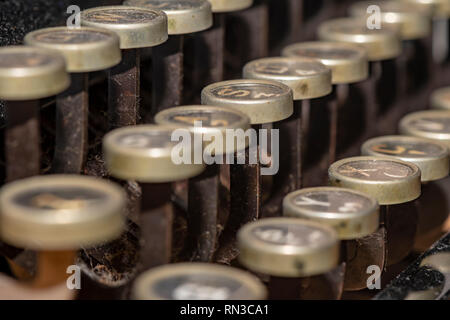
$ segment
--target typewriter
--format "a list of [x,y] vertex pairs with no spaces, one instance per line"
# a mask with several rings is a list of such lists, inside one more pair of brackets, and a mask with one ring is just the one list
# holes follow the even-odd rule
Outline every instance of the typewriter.
[[0,0],[0,157],[0,299],[155,300],[447,300],[450,296],[450,179],[450,63],[450,0],[335,1],[331,0],[57,0]]

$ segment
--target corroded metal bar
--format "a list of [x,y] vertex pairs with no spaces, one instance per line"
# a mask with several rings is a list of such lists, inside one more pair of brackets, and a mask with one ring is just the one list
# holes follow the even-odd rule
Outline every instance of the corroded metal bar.
[[5,134],[6,175],[6,181],[12,181],[39,174],[40,168],[40,139],[39,116],[39,105],[38,101],[6,101],[5,107],[7,118],[7,126]]
[[141,213],[139,218],[139,222],[141,233],[141,245],[140,258],[142,270],[144,270],[161,265],[169,263],[171,258],[173,213],[172,206],[170,202],[171,188],[171,183],[154,184],[144,183],[140,185],[142,186]]
[[365,99],[365,129],[363,134],[361,138],[365,141],[376,133],[376,121],[373,120],[377,118],[379,111],[379,106],[378,102],[376,88],[377,90],[377,81],[381,78],[382,68],[381,62],[372,62],[370,65],[370,74],[369,78],[365,81],[355,84],[363,92]]
[[268,288],[269,288],[269,300],[276,300],[338,300],[341,298],[343,290],[343,281],[345,265],[341,264],[333,270],[327,273],[322,275],[300,278],[292,278],[270,277]]
[[293,43],[301,41],[302,34],[300,31],[304,22],[303,22],[304,0],[288,0],[288,5],[287,3],[288,8],[289,20],[289,34],[288,38],[291,44]]
[[139,118],[140,88],[140,54],[139,49],[127,49],[122,51],[122,61],[116,66],[109,70],[108,85],[109,94],[108,99],[108,112],[110,127],[112,129],[136,124]]
[[153,78],[152,99],[152,115],[154,115],[160,111],[172,107],[181,105],[183,98],[183,62],[184,58],[183,49],[183,36],[170,36],[168,41],[152,49]]
[[280,139],[280,155],[279,159],[280,163],[280,171],[274,178],[272,190],[274,190],[271,200],[264,207],[263,216],[277,216],[281,215],[281,206],[284,196],[302,187],[302,165],[303,161],[302,156],[304,138],[303,136],[305,132],[302,125],[307,121],[303,119],[303,115],[308,115],[309,113],[302,110],[308,110],[309,104],[307,99],[302,101],[296,101],[294,107],[294,114],[288,119],[274,124],[274,129],[279,129]]
[[236,244],[236,235],[238,231],[243,225],[256,220],[261,216],[261,199],[262,195],[261,186],[261,177],[259,160],[256,164],[250,163],[250,159],[259,159],[258,155],[250,153],[258,153],[257,148],[247,148],[245,151],[245,164],[238,164],[236,154],[235,157],[235,163],[230,165],[230,215],[225,229],[220,242],[220,248],[215,256],[215,260],[220,263],[229,264],[236,258],[239,253]]
[[385,226],[387,234],[386,237],[387,241],[386,250],[386,265],[389,266],[399,262],[407,256],[412,251],[414,244],[418,221],[418,213],[417,208],[414,204],[414,202],[409,202],[405,203],[389,206],[381,206],[380,209],[383,225]]
[[352,240],[346,240],[342,241],[342,246],[344,249],[345,255],[343,258],[346,265],[345,268],[345,272],[344,289],[347,291],[352,291],[365,289],[367,286],[367,280],[369,276],[366,272],[369,266],[378,266],[382,271],[385,265],[386,245],[386,231],[384,227],[381,227],[374,233],[358,239]]
[[188,185],[188,212],[187,217],[188,231],[189,261],[210,262],[216,249],[218,215],[220,202],[219,201],[219,175],[220,169],[218,164],[208,165],[206,170],[200,175],[189,180]]
[[192,81],[189,81],[191,87],[189,92],[192,96],[190,100],[194,103],[200,103],[200,94],[202,89],[206,86],[212,83],[218,82],[223,80],[224,74],[225,24],[225,15],[218,13],[214,15],[214,24],[212,28],[199,33],[193,36],[193,67],[186,76],[188,78],[192,77]]
[[227,32],[226,41],[226,73],[225,78],[236,78],[241,76],[242,66],[249,61],[268,56],[269,44],[269,23],[268,6],[264,1],[259,4],[256,4],[248,9],[227,14],[226,19],[226,28]]
[[56,140],[52,171],[56,173],[78,174],[82,171],[86,158],[88,146],[88,75],[84,73],[73,73],[71,76],[71,84],[70,88],[56,97]]
[[328,164],[330,165],[335,162],[337,154],[338,136],[339,111],[344,105],[346,101],[348,96],[348,92],[349,88],[347,84],[339,84],[335,85],[334,96],[332,100],[329,105],[330,117],[330,137],[328,155]]

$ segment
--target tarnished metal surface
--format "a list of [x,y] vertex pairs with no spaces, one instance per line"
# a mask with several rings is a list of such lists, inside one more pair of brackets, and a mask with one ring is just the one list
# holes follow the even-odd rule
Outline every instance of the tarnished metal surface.
[[262,194],[261,185],[260,164],[249,164],[249,159],[254,157],[259,158],[255,154],[251,155],[250,152],[258,152],[257,149],[253,150],[245,149],[246,164],[233,164],[229,165],[230,171],[230,215],[226,226],[220,240],[220,246],[218,251],[215,256],[215,260],[220,263],[229,264],[238,256],[239,252],[236,241],[236,235],[241,227],[250,222],[257,220],[261,215],[261,200]]
[[337,154],[338,141],[339,127],[339,113],[348,99],[348,95],[349,89],[347,84],[339,84],[335,86],[334,99],[333,98],[329,105],[330,117],[330,137],[328,155],[328,164],[331,165],[336,160]]
[[10,101],[6,103],[6,109],[8,121],[8,125],[6,129],[5,136],[6,180],[11,181],[39,174],[40,168],[40,139],[39,116],[39,109],[38,101]]
[[92,72],[106,69],[118,64],[121,58],[119,44],[119,37],[113,32],[106,30],[101,30],[96,28],[82,27],[78,28],[58,27],[46,28],[34,31],[26,35],[24,42],[26,45],[57,50],[64,58],[66,62],[68,72]]
[[188,260],[200,262],[211,262],[215,251],[217,247],[217,233],[218,215],[220,203],[219,198],[219,189],[220,185],[219,174],[219,165],[214,164],[207,167],[205,171],[200,175],[189,180],[188,185],[188,211],[187,215],[188,237],[187,241],[188,255]]
[[217,82],[222,81],[224,77],[225,34],[225,18],[224,14],[215,14],[214,19],[214,24],[212,28],[196,34],[191,38],[186,41],[186,50],[192,61],[186,61],[187,94],[192,96],[187,100],[193,103],[199,103],[201,91],[206,85]]
[[344,288],[351,291],[360,290],[367,288],[367,281],[370,275],[366,272],[369,266],[378,266],[382,270],[384,269],[386,256],[386,231],[384,227],[380,227],[378,231],[368,236],[343,243],[345,247],[345,273]]
[[[369,104],[364,104],[364,109],[369,111],[366,115],[365,124],[361,116],[363,103],[356,99],[355,107],[347,109],[347,107],[340,109],[338,113],[332,113],[334,124],[337,116],[339,126],[336,137],[330,136],[332,141],[336,138],[336,146],[333,141],[330,146],[324,143],[325,149],[336,147],[337,160],[344,156],[353,156],[358,155],[361,143],[369,137],[379,134],[391,134],[395,133],[398,120],[408,111],[424,109],[427,105],[428,98],[431,88],[438,85],[447,84],[450,79],[448,69],[445,65],[439,65],[439,68],[431,69],[433,74],[423,73],[424,69],[427,64],[423,49],[414,44],[413,46],[408,46],[411,52],[416,56],[417,60],[410,60],[408,65],[393,71],[394,62],[383,63],[382,78],[375,77],[371,80],[382,79],[378,81],[368,81],[353,88],[349,94],[349,99],[359,96]],[[270,8],[292,5],[287,13],[295,19],[286,19],[282,21],[275,19],[269,28],[276,30],[283,24],[289,24],[294,25],[288,39],[302,40],[311,39],[315,36],[319,22],[337,15],[343,16],[346,12],[346,8],[350,1],[344,1],[334,2],[325,0],[319,1],[282,0],[269,2]],[[265,31],[268,27],[261,19],[261,14],[258,18],[243,20],[238,24],[237,14],[244,14],[247,10],[226,18],[230,33],[226,35],[228,43],[234,46],[228,49],[227,60],[227,67],[223,70],[227,73],[234,69],[233,78],[240,77],[240,73],[243,62],[240,58],[252,55],[257,51],[244,41],[251,42],[254,48],[261,48],[260,41],[265,41]],[[127,240],[116,244],[109,244],[94,253],[90,252],[87,256],[91,265],[82,271],[91,270],[95,268],[95,272],[126,278],[131,279],[131,273],[113,271],[111,264],[106,267],[106,262],[114,257],[115,262],[121,259],[120,263],[114,263],[115,266],[119,265],[123,267],[126,259],[130,265],[135,264],[136,248],[128,245],[134,241]],[[444,276],[438,271],[423,267],[411,279],[407,279],[401,284],[405,287],[414,288],[420,291],[406,293],[403,297],[414,298],[421,297],[427,299],[439,295],[444,287]],[[430,188],[427,196],[415,203],[420,209],[427,209],[426,216],[434,221],[443,221],[447,212],[445,194],[435,188]],[[355,269],[359,268],[359,257],[361,261],[377,260],[381,264],[382,257],[384,250],[373,252],[369,250],[370,257],[364,255],[366,243],[354,243],[349,245],[348,254],[355,254]],[[93,141],[99,141],[99,137],[103,134],[103,128],[98,128],[102,120],[96,116],[102,113],[106,90],[97,90],[93,99],[96,109],[98,105],[100,111],[93,112],[95,122],[91,124]],[[106,286],[106,291],[93,291],[91,297],[101,298],[109,295],[117,299],[126,297],[128,289],[124,281],[119,285],[117,281],[113,291],[117,290],[114,294],[110,291],[111,287]],[[41,124],[45,127],[44,140],[44,150],[52,150],[53,136],[52,127],[47,125],[54,119],[47,119]],[[333,126],[329,132],[327,123],[328,117],[317,119],[314,101],[311,106],[311,111],[322,133],[336,132]],[[281,204],[281,199],[274,197],[281,191],[286,190],[289,185],[278,181],[274,190],[274,194],[269,203],[276,203]],[[286,33],[273,32],[279,42],[273,42],[274,46],[270,48],[274,52],[273,56],[278,55],[281,40],[285,39]],[[156,82],[156,86],[160,86],[155,95],[161,96],[170,86],[174,86],[173,82]],[[326,163],[327,150],[319,150],[322,167],[317,171],[322,174],[326,172]],[[360,279],[353,279],[356,284],[346,281],[355,288],[359,286],[364,287],[366,279],[362,273]],[[382,246],[383,236],[379,233],[375,239],[367,239],[372,242],[368,249],[372,249],[373,243],[377,243],[377,248]],[[399,94],[405,90],[398,86],[392,86],[393,82],[409,82],[405,86],[409,90],[407,95]],[[303,287],[308,288],[307,293],[312,294],[318,290],[311,290],[313,280],[307,279]],[[181,97],[181,89],[165,95],[167,99]],[[272,215],[279,214],[279,210],[273,210],[274,206],[264,207],[264,212]],[[53,99],[46,99],[43,104],[48,108],[50,115],[54,104]],[[173,69],[179,76],[181,67],[180,60],[174,59],[176,65],[172,64]],[[427,234],[432,231],[440,231],[439,225],[426,225]],[[97,286],[104,281],[105,277],[89,278]],[[315,132],[310,132],[309,143],[318,141]],[[315,149],[304,148],[308,141],[304,141],[301,148],[309,153],[308,158]],[[158,223],[163,220],[166,214],[162,214],[159,218],[155,215],[152,223]],[[311,171],[303,177],[307,179],[306,184],[310,182],[309,178],[316,174]],[[31,140],[27,138],[21,141],[27,149]],[[220,227],[227,221],[226,214],[220,218]],[[307,131],[305,124],[305,117],[301,117],[303,132]],[[284,166],[280,164],[280,176],[286,175]],[[4,29],[0,28],[0,42],[4,43],[3,39]],[[361,131],[353,128],[359,127],[365,128],[364,136],[360,135]],[[103,79],[101,74],[98,73],[96,82],[101,83]],[[183,241],[183,232],[179,232],[177,241]],[[10,1],[12,10],[18,6],[14,5],[19,1]],[[281,137],[280,142],[287,145],[289,150],[290,144]],[[128,230],[126,237],[132,236],[134,231]],[[174,84],[178,88],[182,88],[181,81]],[[236,39],[243,39],[243,44],[237,44]],[[171,100],[166,106],[171,107],[175,105]],[[296,130],[298,123],[296,123],[289,129]],[[102,1],[102,4],[110,4],[114,1]],[[95,163],[101,163],[100,157],[96,157]],[[336,294],[339,290],[333,289],[328,291]],[[354,94],[357,87],[364,89]],[[329,283],[318,278],[318,283]],[[267,1],[255,1],[257,5],[263,2],[268,3]],[[48,158],[46,154],[44,165],[48,163]],[[16,11],[20,17],[22,9]],[[23,29],[19,22],[17,29]],[[159,72],[158,81],[163,78]],[[247,29],[247,22],[241,23],[248,20],[250,25]],[[296,167],[300,164],[291,161]],[[8,251],[1,247],[2,253]],[[385,91],[381,89],[386,87],[390,90]],[[42,21],[48,21],[48,15]],[[256,30],[250,35],[249,30]],[[88,288],[83,281],[83,288]],[[160,63],[156,68],[162,69]],[[407,51],[402,55],[410,55]],[[288,154],[286,158],[295,156]],[[347,270],[352,266],[348,263]],[[150,93],[144,96],[150,98]],[[286,156],[283,151],[280,156]],[[23,146],[19,152],[23,153]],[[84,1],[83,8],[87,7]],[[213,72],[213,70],[208,70],[207,73]],[[318,288],[325,287],[319,284]],[[57,5],[61,6],[62,0]],[[299,16],[302,11],[304,16]],[[77,4],[81,1],[73,1]],[[402,72],[409,70],[407,74]],[[169,77],[175,74],[169,73]],[[337,285],[331,288],[339,288]],[[169,69],[168,63],[165,68]],[[380,65],[376,64],[375,69]],[[339,279],[338,276],[332,279]],[[8,7],[6,12],[10,12]],[[12,33],[11,37],[16,37]],[[316,159],[313,155],[312,160]],[[16,38],[20,40],[21,36]],[[391,70],[385,67],[389,66]],[[46,1],[38,1],[42,3]],[[147,121],[151,121],[150,117]],[[293,132],[292,136],[296,136]],[[394,292],[398,293],[402,290]],[[296,297],[300,296],[296,293]]]
[[150,184],[142,184],[141,213],[139,217],[139,222],[141,238],[140,261],[140,269],[144,270],[161,265],[169,263],[171,258],[172,236],[173,212],[172,206],[170,203],[171,183],[155,184]]
[[284,196],[293,191],[301,188],[302,184],[302,145],[303,141],[302,137],[303,133],[302,126],[302,108],[301,103],[296,102],[294,106],[294,114],[288,119],[274,124],[274,129],[279,129],[280,139],[280,170],[273,180],[273,193],[270,200],[263,208],[263,216],[281,216],[281,207]]
[[247,62],[256,59],[268,56],[269,50],[269,26],[268,5],[262,1],[262,3],[256,4],[248,9],[227,14],[226,19],[226,55],[225,59],[226,67],[226,79],[239,78],[242,72],[242,66]]
[[315,188],[305,188],[293,192],[286,196],[283,201],[283,216],[293,217],[316,221],[334,228],[337,232],[340,240],[350,240],[362,238],[370,235],[379,229],[379,207],[377,201],[373,198],[363,193],[349,189],[330,187],[317,187]]
[[140,94],[140,54],[138,49],[127,49],[122,51],[122,61],[116,66],[110,69],[108,80],[108,115],[111,129],[132,125],[136,124],[140,119],[139,116]]
[[412,251],[414,244],[418,221],[418,215],[417,208],[412,201],[407,203],[398,204],[390,206],[381,206],[381,212],[382,220],[386,229],[387,234],[386,259],[386,265],[389,266],[399,262],[405,258]]
[[359,191],[364,192],[377,199],[380,205],[402,204],[417,199],[420,195],[421,191],[420,174],[420,169],[414,164],[395,159],[369,156],[363,157],[361,156],[342,159],[331,165],[328,171],[330,184],[334,186],[350,188]]
[[289,278],[271,277],[268,284],[269,292],[269,299],[278,300],[339,300],[343,292],[343,288],[345,268],[345,264],[341,264],[331,271],[322,275],[302,278]]
[[105,7],[100,7],[84,10],[81,14],[81,21],[82,25],[105,29],[113,31],[120,37],[120,49],[132,49],[156,46],[166,41],[168,37],[167,17],[163,12],[144,8],[129,7],[123,6],[107,6]]
[[56,98],[56,132],[55,151],[52,168],[52,172],[57,173],[77,174],[81,172],[86,161],[88,146],[88,114],[89,110],[88,101],[88,75],[81,73],[71,74],[71,84],[70,88]]
[[[151,114],[154,115],[160,111],[172,107],[181,105],[183,100],[183,79],[184,75],[183,68],[183,62],[184,58],[183,49],[183,36],[171,36],[168,41],[161,45],[153,48],[152,53],[153,78],[152,99],[152,109]],[[147,123],[152,119],[146,119]]]
[[317,222],[284,217],[282,218],[271,218],[263,219],[247,224],[239,230],[237,236],[240,253],[239,262],[244,266],[252,271],[272,276],[292,278],[321,275],[331,271],[339,264],[339,242],[336,231],[332,228]]
[[449,175],[449,155],[447,146],[443,144],[425,139],[415,137],[394,135],[396,136],[384,136],[371,139],[365,142],[361,148],[361,153],[365,155],[391,157],[416,164],[421,169],[421,181],[424,182],[434,181],[445,178]]

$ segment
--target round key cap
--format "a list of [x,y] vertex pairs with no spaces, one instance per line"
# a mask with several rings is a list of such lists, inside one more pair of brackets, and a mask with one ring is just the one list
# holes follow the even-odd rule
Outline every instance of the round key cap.
[[363,193],[349,189],[330,187],[318,187],[316,188],[308,188],[296,191],[289,194],[283,199],[283,215],[315,221],[323,225],[327,225],[334,228],[338,233],[340,240],[358,239],[371,234],[379,229],[379,206],[376,200]]
[[347,84],[362,81],[368,78],[368,63],[366,50],[362,47],[357,45],[337,42],[308,42],[293,44],[283,49],[282,55],[288,57],[303,57],[316,59],[332,70],[332,84]]
[[7,184],[0,191],[0,237],[6,242],[13,245],[38,250],[62,250],[77,249],[83,246],[91,246],[106,242],[119,236],[124,229],[124,219],[123,212],[125,205],[125,196],[120,188],[114,184],[101,179],[84,176],[68,175],[49,175],[29,178]]
[[[184,180],[197,175],[204,170],[204,165],[194,163],[193,155],[195,154],[195,145],[177,137],[176,133],[180,133],[183,136],[187,136],[193,141],[188,130],[179,128],[150,125],[141,125],[120,128],[112,131],[105,136],[103,140],[103,150],[107,168],[111,175],[122,180],[134,180],[145,183],[163,183]],[[192,158],[189,155],[187,161],[183,162],[184,158],[180,159],[176,160],[172,154],[172,150],[178,157],[184,148],[191,153]],[[182,163],[175,164],[178,160]],[[176,138],[172,142],[172,137]]]
[[142,300],[260,300],[265,299],[267,294],[266,289],[258,279],[249,273],[233,268],[215,264],[193,263],[180,263],[160,267],[149,270],[137,278],[133,290],[133,295],[135,299]]
[[168,31],[169,35],[184,34],[192,33],[204,30],[210,28],[213,23],[211,4],[206,0],[126,0],[123,5],[143,7],[155,10],[162,10],[168,15]]
[[253,4],[253,0],[207,0],[211,3],[212,7],[212,12],[216,13],[225,12],[230,12],[242,10],[249,8]]
[[428,36],[431,30],[430,18],[431,12],[422,6],[418,6],[413,3],[407,3],[400,1],[360,1],[350,6],[349,11],[350,15],[357,17],[363,17],[370,20],[373,13],[367,13],[368,8],[372,5],[378,6],[380,8],[381,20],[381,24],[384,24],[398,26],[400,37],[404,40],[412,40],[422,38]]
[[278,82],[263,80],[234,80],[215,83],[204,88],[202,92],[202,104],[215,106],[232,107],[244,113],[250,118],[251,124],[259,124],[270,123],[280,121],[290,117],[293,113],[293,96],[292,91],[289,87]]
[[450,1],[446,0],[402,0],[406,3],[413,3],[421,7],[423,11],[424,10],[431,12],[434,18],[443,19],[441,18],[446,18],[450,17]]
[[319,26],[318,33],[319,40],[330,41],[335,41],[362,45],[367,51],[369,61],[378,61],[396,58],[401,54],[401,44],[396,32],[396,31],[388,28],[376,29],[370,30],[360,19],[352,18],[339,18],[326,21]]
[[450,146],[450,111],[438,111],[432,110],[430,111],[423,111],[412,113],[401,119],[399,126],[399,130],[401,134],[425,138],[444,143],[448,146]]
[[[190,106],[185,106],[167,109],[158,113],[155,117],[156,124],[175,126],[188,126],[191,131],[195,134],[211,135],[213,137],[217,135],[222,136],[222,146],[218,146],[214,151],[215,154],[231,154],[241,149],[246,147],[248,143],[247,139],[243,139],[242,144],[227,142],[227,130],[232,130],[241,129],[245,131],[250,128],[250,121],[248,117],[239,111],[230,108],[211,106],[203,106],[194,105]],[[205,141],[204,147],[207,147],[211,142]],[[196,127],[196,122],[199,126]]]
[[252,61],[248,63],[244,66],[243,74],[244,78],[251,79],[259,79],[276,81],[281,82],[290,87],[293,91],[294,100],[302,100],[316,98],[327,95],[332,92],[331,79],[331,70],[316,60],[307,58],[279,57],[271,57],[269,58],[264,58]]
[[449,155],[447,146],[437,142],[433,142],[427,139],[407,136],[384,136],[371,139],[364,143],[361,149],[362,155],[369,156],[391,157],[408,162],[413,163],[419,167],[421,171],[421,178],[422,182],[433,181],[447,177],[449,174]]
[[238,245],[240,252],[239,261],[250,270],[272,276],[287,277],[306,277],[325,273],[336,267],[339,259],[339,241],[336,231],[330,227],[314,222],[293,218],[270,218],[261,220],[246,225],[237,233]]
[[67,65],[67,71],[71,73],[76,73],[97,71],[107,69],[119,63],[121,59],[121,54],[119,46],[119,38],[115,33],[105,30],[84,27],[79,28],[55,27],[53,28],[47,28],[34,31],[26,35],[24,42],[28,45],[58,50],[65,58]]
[[445,87],[435,90],[432,94],[430,99],[431,101],[431,107],[434,109],[449,110],[450,112],[450,87]]
[[67,73],[64,58],[56,52],[41,48],[36,48],[24,46],[9,46],[0,48],[0,99],[7,100],[31,100],[49,97],[58,94],[67,89],[70,83],[69,77]]
[[168,35],[167,16],[161,11],[144,8],[120,6],[106,6],[87,9],[81,13],[81,21],[82,25],[107,29],[116,33],[120,39],[120,49],[126,49],[139,48],[156,46],[164,42],[168,39]]
[[419,197],[421,192],[420,169],[414,164],[394,159],[378,157],[355,157],[344,159],[336,162],[329,167],[329,181],[332,186],[342,187],[356,190],[367,194],[377,199],[380,205],[400,204],[414,200]]

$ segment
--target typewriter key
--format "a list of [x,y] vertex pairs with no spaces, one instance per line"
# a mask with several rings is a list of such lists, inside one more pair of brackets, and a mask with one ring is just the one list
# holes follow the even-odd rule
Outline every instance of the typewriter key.
[[244,80],[240,79],[215,83],[204,88],[202,92],[202,103],[206,105],[213,105],[236,109],[244,113],[250,118],[250,122],[257,131],[258,139],[265,139],[260,134],[259,129],[263,129],[262,125],[266,125],[267,131],[266,140],[261,148],[261,140],[258,144],[258,148],[246,148],[246,159],[258,158],[258,164],[238,164],[236,155],[234,165],[230,165],[231,211],[232,215],[225,232],[224,237],[226,241],[217,254],[217,261],[225,262],[236,256],[235,243],[235,235],[241,226],[256,219],[260,216],[262,197],[262,189],[260,160],[264,151],[264,158],[272,160],[270,164],[262,164],[273,168],[277,166],[269,154],[272,145],[278,144],[278,141],[271,142],[269,136],[272,123],[288,119],[293,113],[293,98],[292,91],[289,87],[278,82],[263,80]]
[[140,91],[140,60],[141,48],[155,47],[163,43],[168,40],[167,27],[167,17],[164,13],[160,11],[142,8],[121,6],[106,6],[89,9],[82,12],[81,17],[81,21],[83,25],[107,29],[116,33],[120,39],[120,47],[122,50],[122,60],[120,64],[109,70],[108,85],[109,90],[108,95],[108,113],[110,126],[112,129],[125,126],[138,124],[140,117],[139,113]]
[[385,136],[375,138],[368,140],[361,148],[362,155],[369,156],[392,157],[403,161],[413,163],[419,167],[421,171],[421,182],[427,182],[435,181],[447,177],[449,173],[449,163],[448,159],[449,155],[446,146],[440,143],[431,141],[427,139],[407,136]]
[[141,300],[262,300],[266,298],[267,294],[266,289],[259,279],[248,273],[240,270],[215,264],[193,263],[180,263],[153,269],[144,273],[136,279],[133,289],[132,295],[134,299]]
[[438,239],[444,223],[448,215],[448,210],[446,206],[445,192],[441,188],[435,181],[445,178],[449,175],[449,154],[446,146],[440,143],[434,142],[427,139],[407,136],[385,136],[372,139],[363,144],[361,149],[362,155],[391,157],[404,161],[416,164],[421,170],[422,191],[421,196],[416,202],[418,210],[418,228],[416,238],[416,248],[425,246],[427,248]]
[[212,11],[215,13],[220,13],[237,11],[246,9],[252,5],[253,4],[253,0],[207,0],[211,3],[212,7]]
[[286,196],[283,202],[283,212],[284,216],[292,217],[310,220],[332,227],[336,230],[341,241],[341,258],[345,272],[344,289],[349,290],[360,290],[367,288],[367,267],[374,265],[384,268],[385,251],[375,249],[384,247],[384,229],[380,228],[379,215],[379,206],[376,200],[363,193],[348,189],[332,187],[318,187],[316,188],[308,188],[296,191]]
[[88,143],[88,118],[89,108],[88,89],[89,85],[88,72],[104,70],[118,64],[121,58],[119,47],[119,40],[117,36],[109,31],[90,28],[79,28],[55,27],[34,31],[26,35],[24,42],[28,45],[58,50],[65,58],[67,65],[67,70],[71,76],[71,86],[64,92],[58,95],[56,99],[56,140],[52,171],[57,173],[79,174],[83,169],[87,155]]
[[448,87],[445,87],[438,89],[433,92],[430,99],[431,108],[433,109],[446,110],[450,110],[450,88]]
[[368,78],[368,65],[367,54],[364,48],[357,45],[351,44],[332,42],[305,42],[291,45],[283,49],[282,55],[290,57],[304,57],[316,59],[332,70],[332,83],[334,86],[334,96],[329,105],[330,113],[330,135],[328,157],[328,164],[334,163],[336,157],[339,109],[342,109],[348,99],[349,84],[363,81]]
[[[370,64],[369,76],[368,80],[357,84],[357,87],[364,93],[365,101],[365,131],[362,138],[365,139],[373,134],[377,129],[375,120],[377,116],[383,112],[382,106],[390,106],[396,94],[390,91],[397,86],[389,83],[393,79],[382,78],[384,68],[389,70],[389,61],[401,55],[401,44],[396,31],[388,28],[376,29],[368,29],[365,21],[358,18],[340,18],[326,21],[319,26],[318,33],[319,40],[343,42],[363,46],[366,50]],[[382,95],[376,90],[382,86]],[[380,101],[381,97],[387,101]],[[385,61],[384,65],[381,63]]]
[[392,25],[399,30],[399,34],[402,40],[413,40],[425,37],[429,35],[431,28],[429,16],[431,13],[428,8],[411,3],[407,3],[400,1],[394,1],[360,1],[350,6],[349,11],[350,15],[354,17],[363,17],[368,18],[372,15],[366,9],[372,5],[379,6],[380,11],[381,24]]
[[399,125],[399,131],[401,134],[430,139],[443,143],[448,146],[450,146],[450,112],[448,111],[430,110],[432,111],[422,111],[409,114],[402,118]]
[[264,80],[255,80],[239,79],[237,80],[225,81],[212,84],[204,88],[202,92],[202,104],[207,105],[218,106],[236,109],[246,114],[250,119],[251,125],[258,125],[276,122],[289,118],[293,113],[293,94],[291,88],[279,82]]
[[319,26],[318,32],[318,36],[321,40],[342,42],[362,45],[367,51],[369,61],[379,61],[396,58],[401,54],[401,44],[398,38],[396,29],[385,28],[379,29],[368,29],[361,19],[355,18],[336,18],[338,19],[327,20]]
[[333,271],[339,263],[339,241],[335,230],[327,226],[314,222],[292,218],[267,218],[245,225],[239,232],[237,236],[240,253],[239,258],[240,263],[251,271],[269,276],[269,299],[325,299],[334,294],[329,286],[325,286],[326,281],[322,282],[318,281],[324,275]]
[[448,38],[448,21],[450,17],[450,3],[446,0],[402,0],[407,3],[413,3],[417,5],[423,9],[421,10],[427,11],[431,13],[432,20],[433,46],[433,57],[434,61],[438,64],[443,64],[448,56],[449,52],[448,47],[449,43]]
[[49,175],[34,177],[16,181],[5,185],[0,191],[0,214],[1,218],[0,233],[2,240],[13,245],[38,251],[38,260],[37,273],[31,284],[35,287],[48,287],[66,282],[67,278],[66,269],[75,263],[77,249],[100,244],[116,238],[124,231],[124,220],[125,196],[120,188],[109,182],[92,177],[71,175]]
[[[201,106],[185,106],[183,107],[170,108],[160,112],[155,117],[155,122],[162,125],[181,126],[188,126],[194,135],[194,141],[203,141],[204,149],[199,160],[208,164],[207,168],[203,174],[192,178],[188,182],[188,210],[187,215],[188,237],[185,250],[189,260],[193,261],[208,262],[212,260],[218,246],[218,238],[221,234],[218,225],[221,230],[229,214],[229,222],[233,220],[233,215],[245,214],[237,217],[247,222],[259,217],[258,199],[256,195],[260,194],[259,175],[259,170],[251,170],[248,184],[241,184],[237,187],[231,186],[231,199],[235,192],[242,192],[246,188],[251,188],[250,192],[255,198],[249,198],[247,211],[233,212],[232,206],[230,215],[225,205],[220,200],[225,197],[220,194],[228,190],[222,183],[221,175],[224,169],[223,163],[229,163],[228,159],[234,155],[246,149],[248,142],[243,134],[250,126],[250,120],[245,114],[233,109],[223,107]],[[238,131],[242,131],[240,139]],[[245,164],[250,160],[247,156]],[[230,169],[232,177],[234,171]],[[232,140],[229,139],[231,133]]]
[[403,0],[404,2],[409,3],[413,3],[424,10],[430,12],[435,19],[447,19],[450,15],[450,3],[446,0]]
[[423,62],[424,58],[428,61],[432,62],[432,37],[429,37],[431,30],[431,11],[424,7],[413,3],[408,3],[400,1],[363,1],[352,4],[349,9],[351,16],[364,18],[369,25],[373,19],[373,13],[368,13],[367,8],[372,5],[378,6],[380,13],[380,23],[388,28],[393,27],[398,30],[399,37],[403,40],[403,52],[396,60],[397,92],[400,100],[404,98],[406,93],[418,88],[425,75],[429,72],[431,77],[434,76],[432,63],[428,64],[429,71],[427,68],[427,64]]
[[[103,142],[104,157],[108,171],[113,177],[124,180],[134,180],[140,183],[142,189],[141,202],[141,213],[139,219],[141,231],[142,245],[140,258],[143,270],[170,262],[172,229],[171,183],[184,180],[200,174],[204,169],[203,163],[195,164],[191,156],[195,154],[194,146],[187,141],[179,142],[171,139],[177,128],[171,127],[151,125],[140,125],[120,128],[112,131],[105,136]],[[186,159],[174,159],[172,153],[177,147],[186,148]],[[191,135],[187,129],[177,131],[192,142]]]
[[332,186],[342,187],[357,190],[377,199],[380,205],[381,223],[386,229],[386,262],[388,266],[400,261],[410,253],[413,247],[417,226],[417,209],[412,201],[417,199],[421,194],[420,175],[420,169],[414,164],[390,158],[376,157],[354,157],[337,161],[329,167],[329,179]]
[[65,91],[71,82],[67,73],[64,58],[55,52],[47,49],[22,46],[0,47],[0,98],[6,102],[7,126],[5,134],[6,180],[10,181],[39,174],[40,166],[40,160],[39,99],[55,95]]
[[282,200],[286,194],[300,188],[302,184],[302,154],[305,149],[304,144],[307,140],[309,120],[310,100],[328,95],[332,90],[331,77],[331,70],[316,60],[308,58],[280,57],[272,57],[252,61],[245,65],[243,71],[244,78],[251,79],[259,79],[277,81],[285,84],[292,89],[294,101],[297,101],[294,107],[294,116],[275,125],[280,131],[280,167],[283,171],[278,174],[274,182],[274,190],[280,191],[273,197],[273,201],[268,207],[270,212],[281,214],[280,209]]
[[332,73],[332,82],[334,85],[343,84],[348,84],[363,81],[368,77],[368,68],[367,53],[365,49],[358,45],[347,43],[317,41],[313,42],[306,42],[293,44],[288,46],[283,49],[282,54],[283,56],[292,57],[301,57],[317,59],[323,64],[331,69]]
[[181,105],[183,96],[183,66],[184,56],[183,51],[184,45],[183,35],[197,32],[205,30],[209,28],[213,25],[211,6],[207,0],[126,0],[123,4],[164,11],[168,18],[168,29],[169,39],[164,45],[154,48],[152,56],[153,70],[153,85],[152,92],[153,106],[152,115],[165,109]]

